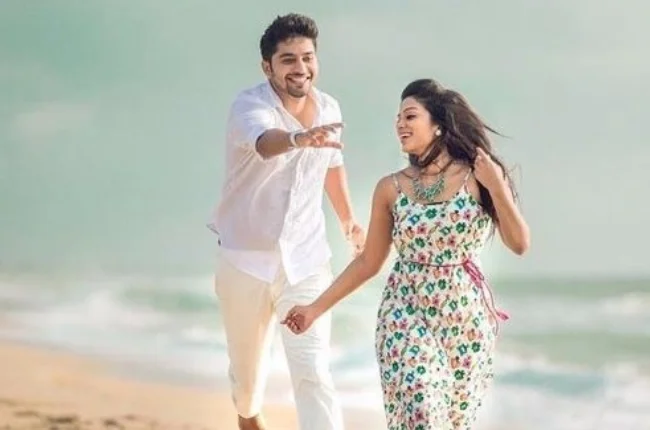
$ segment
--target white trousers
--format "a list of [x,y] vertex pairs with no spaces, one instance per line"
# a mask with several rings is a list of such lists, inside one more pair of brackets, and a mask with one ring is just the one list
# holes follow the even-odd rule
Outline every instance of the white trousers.
[[[246,418],[260,414],[268,372],[270,348],[277,324],[294,305],[307,305],[331,284],[332,276],[329,264],[320,268],[316,274],[296,285],[290,286],[282,269],[274,282],[269,284],[239,270],[222,258],[219,263],[215,280],[215,289],[219,302],[226,333],[230,365],[229,372],[233,400],[239,415]],[[335,391],[329,367],[330,349],[331,315],[327,313],[320,317],[307,332],[297,336],[284,326],[280,326],[281,335],[293,386],[300,430],[343,430],[343,423],[341,409]]]

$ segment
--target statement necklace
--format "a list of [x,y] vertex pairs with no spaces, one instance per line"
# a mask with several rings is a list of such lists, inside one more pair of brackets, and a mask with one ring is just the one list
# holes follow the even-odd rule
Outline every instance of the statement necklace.
[[436,199],[442,192],[445,188],[445,172],[453,162],[451,160],[445,167],[441,169],[436,176],[436,180],[429,186],[424,186],[421,180],[422,174],[422,169],[418,169],[418,174],[412,178],[413,191],[416,199],[426,202],[434,202]]

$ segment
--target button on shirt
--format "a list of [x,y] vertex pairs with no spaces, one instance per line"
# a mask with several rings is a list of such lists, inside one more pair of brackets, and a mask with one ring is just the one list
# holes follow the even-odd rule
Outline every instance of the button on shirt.
[[[333,148],[297,148],[265,160],[258,153],[255,146],[259,137],[268,129],[299,130],[304,127],[284,109],[281,101],[268,81],[239,93],[232,105],[228,116],[225,155],[225,179],[220,200],[207,227],[218,234],[223,257],[240,270],[267,282],[274,280],[280,268],[284,268],[288,280],[292,285],[311,275],[332,256],[327,242],[324,215],[322,207],[325,176],[329,168],[343,165],[341,150]],[[317,106],[317,113],[313,126],[342,121],[339,103],[327,93],[312,89]],[[340,132],[336,137],[340,141]]]

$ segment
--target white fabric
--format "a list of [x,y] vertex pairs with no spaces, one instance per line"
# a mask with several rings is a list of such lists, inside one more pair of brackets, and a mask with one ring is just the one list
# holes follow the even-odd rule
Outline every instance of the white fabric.
[[[310,275],[332,256],[326,238],[325,221],[322,206],[325,176],[328,169],[344,164],[341,151],[333,148],[309,148],[292,150],[284,154],[264,160],[255,149],[257,138],[267,130],[275,128],[291,131],[302,129],[301,124],[285,110],[279,98],[269,83],[265,82],[240,93],[232,104],[228,120],[225,150],[225,178],[220,201],[208,226],[219,235],[224,257],[241,270],[267,282],[274,280],[282,266],[290,283],[294,284]],[[338,102],[333,97],[314,89],[318,110],[313,126],[342,121],[342,117]]]
[[[230,364],[229,373],[235,406],[239,415],[247,418],[260,414],[269,366],[269,352],[278,319],[282,319],[293,306],[308,304],[324,291],[333,280],[329,264],[320,266],[313,275],[296,285],[289,284],[282,270],[272,283],[267,283],[242,272],[222,258],[218,267],[215,286],[225,326]],[[343,430],[341,407],[337,399],[329,367],[331,314],[327,313],[317,320],[308,331],[300,335],[295,335],[283,325],[280,330],[293,385],[300,430]]]

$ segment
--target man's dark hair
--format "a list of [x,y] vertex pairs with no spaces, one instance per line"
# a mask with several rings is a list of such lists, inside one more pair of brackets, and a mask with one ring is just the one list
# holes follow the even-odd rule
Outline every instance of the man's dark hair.
[[277,49],[279,43],[284,42],[295,37],[303,37],[311,39],[316,49],[318,34],[318,28],[314,20],[306,16],[294,13],[291,13],[286,15],[277,17],[267,28],[261,38],[260,43],[260,49],[263,60],[270,61],[272,56],[276,53]]

